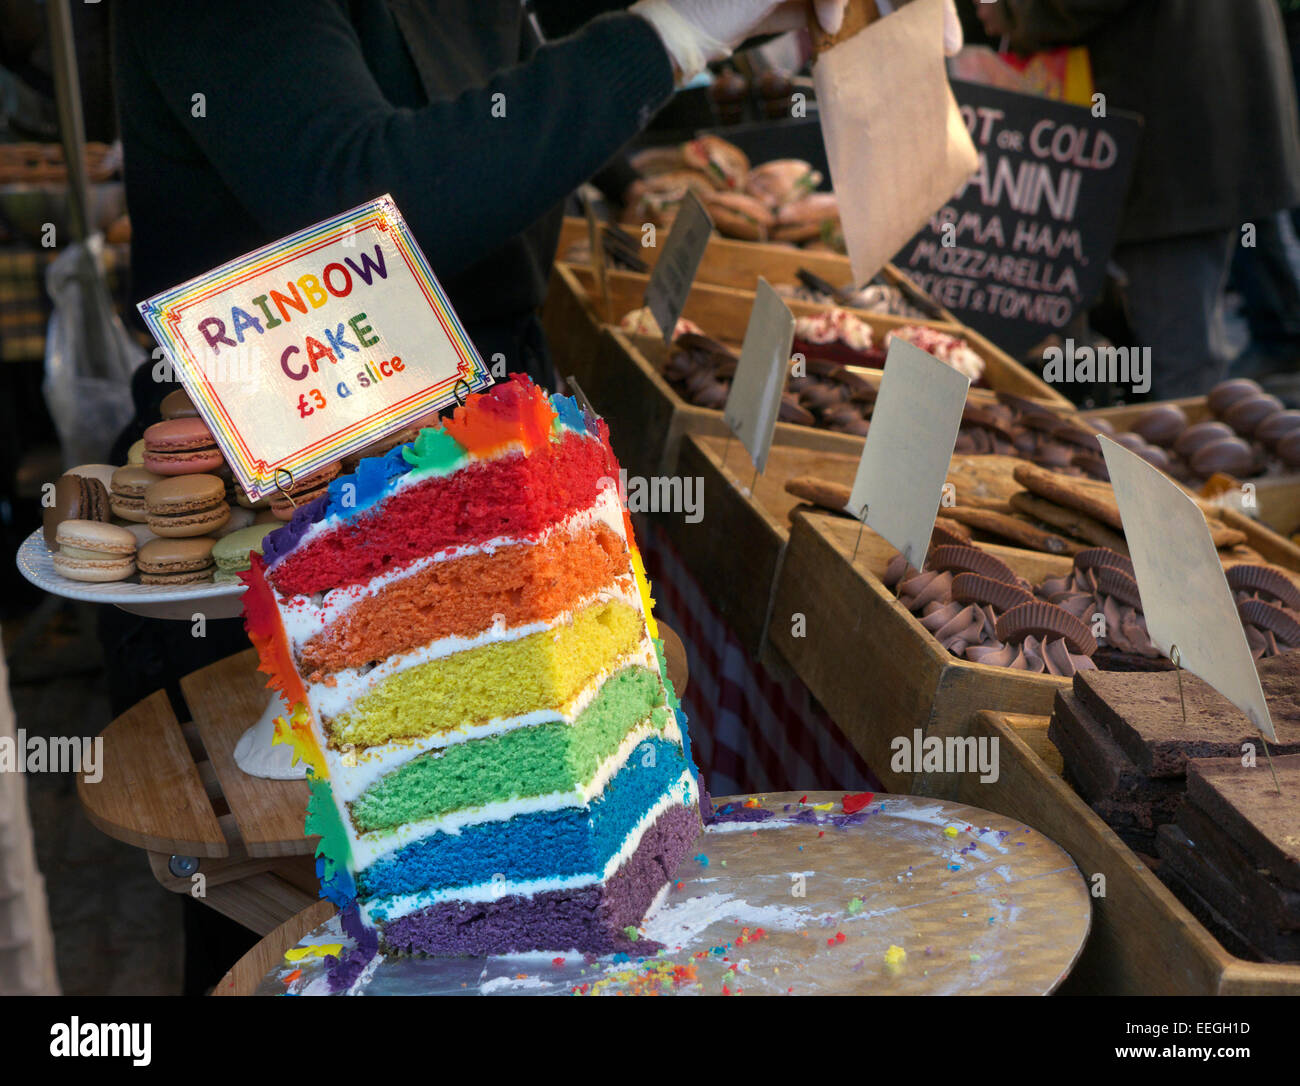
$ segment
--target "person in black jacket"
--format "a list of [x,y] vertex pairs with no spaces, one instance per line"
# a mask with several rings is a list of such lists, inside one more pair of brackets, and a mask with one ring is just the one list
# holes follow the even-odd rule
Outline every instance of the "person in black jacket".
[[1242,227],[1300,203],[1300,140],[1290,67],[1277,0],[999,0],[974,6],[988,33],[1007,36],[1013,49],[1027,53],[1061,45],[1084,45],[1089,50],[1095,89],[1105,95],[1107,107],[1141,113],[1145,124],[1113,258],[1128,278],[1127,296],[1138,345],[1152,348],[1152,398],[1199,395],[1224,376],[1230,359],[1223,316],[1225,284],[1232,252],[1243,242]]
[[[113,11],[127,198],[133,229],[133,278],[136,295],[143,299],[287,234],[389,191],[398,204],[484,359],[503,353],[509,370],[546,378],[550,370],[535,313],[543,298],[565,196],[604,165],[670,97],[675,84],[755,33],[806,23],[810,5],[759,0],[647,0],[632,6],[595,0],[543,0],[535,6],[546,33],[571,35],[544,44],[519,0],[249,0],[178,4],[167,0],[119,0]],[[136,388],[142,423],[148,423],[166,390],[141,376]],[[844,0],[818,0],[824,19],[835,24]]]

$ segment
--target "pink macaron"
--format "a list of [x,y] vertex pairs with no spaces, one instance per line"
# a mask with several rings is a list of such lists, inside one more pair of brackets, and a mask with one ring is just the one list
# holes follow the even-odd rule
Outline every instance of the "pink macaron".
[[176,418],[156,423],[146,429],[144,436],[145,446],[143,466],[155,474],[171,476],[198,473],[210,473],[222,466],[223,458],[207,425],[199,418]]

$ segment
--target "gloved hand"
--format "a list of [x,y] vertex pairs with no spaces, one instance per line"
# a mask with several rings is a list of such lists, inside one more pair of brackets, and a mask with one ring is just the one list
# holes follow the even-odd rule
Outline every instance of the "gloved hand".
[[[946,0],[944,16],[944,51],[946,56],[954,56],[962,49],[964,42],[964,36],[962,26],[953,0]],[[978,11],[983,5],[977,2],[976,7]]]
[[830,34],[840,29],[847,0],[691,0],[639,0],[628,9],[650,22],[661,38],[683,81],[693,78],[708,62],[725,58],[742,42],[752,36],[799,29],[806,26],[810,7],[816,14],[819,24]]

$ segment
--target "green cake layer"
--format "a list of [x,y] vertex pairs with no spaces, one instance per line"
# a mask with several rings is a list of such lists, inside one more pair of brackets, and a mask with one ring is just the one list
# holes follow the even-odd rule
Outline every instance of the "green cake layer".
[[363,833],[440,816],[459,809],[479,807],[489,803],[566,791],[591,780],[600,764],[615,753],[629,732],[646,723],[661,732],[669,720],[664,690],[656,671],[633,665],[610,677],[572,725],[559,721],[515,729],[498,736],[465,742],[419,756],[383,777],[350,804],[356,831]]

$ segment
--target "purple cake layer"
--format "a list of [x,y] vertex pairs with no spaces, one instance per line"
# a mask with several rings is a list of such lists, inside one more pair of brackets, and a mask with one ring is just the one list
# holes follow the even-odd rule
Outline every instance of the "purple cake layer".
[[434,905],[381,925],[381,941],[386,954],[466,955],[503,954],[539,949],[603,954],[620,951],[641,954],[656,952],[659,946],[645,940],[633,941],[624,934],[625,927],[639,925],[655,896],[672,877],[679,862],[688,855],[702,827],[698,808],[675,806],[665,811],[647,830],[634,853],[605,884],[564,891],[552,891],[529,897],[513,895],[486,902],[450,901]]

